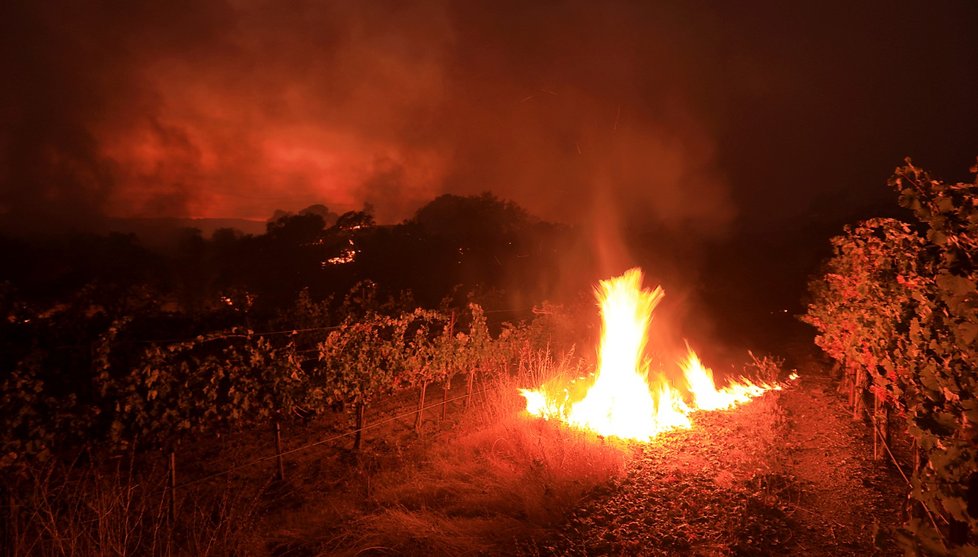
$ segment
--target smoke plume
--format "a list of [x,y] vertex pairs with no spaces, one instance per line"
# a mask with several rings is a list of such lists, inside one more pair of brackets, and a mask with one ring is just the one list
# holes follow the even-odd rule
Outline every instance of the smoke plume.
[[[971,161],[934,138],[960,137],[974,117],[974,52],[966,38],[967,9],[828,4],[807,8],[765,1],[750,10],[707,3],[550,1],[314,1],[220,0],[160,2],[100,0],[86,2],[9,0],[0,7],[0,68],[6,84],[0,92],[0,214],[27,222],[80,223],[101,215],[266,218],[276,209],[295,211],[316,202],[338,212],[372,205],[379,222],[397,222],[440,193],[475,194],[489,190],[546,219],[580,223],[602,233],[611,221],[654,221],[673,231],[708,236],[723,232],[738,213],[798,215],[808,211],[811,199],[861,185],[873,188],[904,155],[945,157],[958,169]],[[909,63],[918,77],[882,92],[879,85]],[[824,180],[853,168],[870,168],[869,174]],[[946,160],[925,160],[920,162],[939,169]],[[857,166],[848,152],[870,158]]]

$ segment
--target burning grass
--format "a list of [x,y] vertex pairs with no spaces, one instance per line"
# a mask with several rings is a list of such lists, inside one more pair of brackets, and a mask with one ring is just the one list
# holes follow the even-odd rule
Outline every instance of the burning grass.
[[601,435],[646,442],[666,431],[692,427],[690,416],[694,411],[727,409],[782,387],[775,383],[755,383],[745,378],[734,380],[718,389],[712,372],[687,345],[686,359],[681,364],[683,379],[675,383],[664,370],[651,369],[646,349],[653,312],[664,296],[661,286],[651,290],[642,287],[642,271],[634,267],[620,276],[600,281],[595,291],[602,319],[602,330],[596,372],[576,378],[559,376],[534,389],[520,389],[529,413],[547,420],[554,419]]

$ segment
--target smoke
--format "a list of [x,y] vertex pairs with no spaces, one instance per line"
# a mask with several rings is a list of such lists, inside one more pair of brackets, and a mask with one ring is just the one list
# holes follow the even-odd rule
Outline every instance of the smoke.
[[687,14],[624,3],[598,8],[589,2],[368,2],[217,2],[29,2],[16,0],[3,6],[2,70],[13,86],[3,88],[0,139],[0,210],[8,217],[77,223],[100,216],[168,216],[266,218],[276,209],[296,210],[317,201],[339,211],[372,205],[380,222],[397,222],[440,193],[476,194],[487,190],[516,202],[542,218],[583,224],[602,230],[623,218],[654,218],[672,227],[708,232],[722,229],[733,215],[727,184],[715,161],[712,132],[689,100],[706,51],[679,26],[704,26]]
[[[612,223],[651,222],[694,237],[723,235],[738,214],[795,220],[807,212],[814,197],[860,187],[872,202],[890,194],[878,184],[906,154],[935,169],[967,167],[974,155],[970,132],[975,116],[974,54],[965,28],[974,8],[911,3],[901,7],[836,3],[800,8],[773,1],[752,10],[714,4],[578,0],[374,2],[234,0],[156,2],[100,0],[86,2],[10,0],[0,5],[0,160],[0,214],[30,222],[84,222],[102,215],[267,218],[276,209],[295,211],[316,202],[338,211],[374,206],[379,222],[397,222],[440,193],[475,194],[488,190],[520,204],[541,218],[581,224],[602,237]],[[899,80],[909,70],[916,78]]]
[[[7,84],[0,91],[0,144],[3,148],[0,163],[0,210],[9,220],[39,227],[78,226],[98,217],[139,190],[154,190],[145,198],[147,210],[170,214],[183,212],[194,197],[185,181],[188,167],[193,169],[196,146],[182,129],[166,125],[159,117],[162,107],[161,95],[142,79],[139,71],[146,61],[167,55],[177,42],[185,56],[194,56],[209,49],[210,38],[220,26],[220,16],[189,1],[158,10],[146,5],[109,2],[91,5],[67,2],[37,3],[9,2],[0,7],[0,68]],[[131,141],[138,135],[153,136],[160,151],[173,155],[174,170],[169,177],[159,170],[135,180],[136,170],[128,163],[148,146]],[[122,145],[129,157],[116,157]],[[181,29],[171,36],[169,29]]]

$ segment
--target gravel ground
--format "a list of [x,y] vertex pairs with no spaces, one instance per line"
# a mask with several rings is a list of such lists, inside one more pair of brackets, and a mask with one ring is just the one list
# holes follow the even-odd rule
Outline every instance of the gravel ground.
[[555,539],[535,543],[524,551],[531,554],[580,556],[593,555],[900,555],[891,531],[899,524],[904,482],[888,463],[873,463],[868,426],[852,420],[821,365],[810,359],[800,366],[801,379],[782,392],[770,393],[739,409],[695,416],[694,429],[662,435],[649,445],[635,447],[636,453],[624,477],[591,493],[563,526]]

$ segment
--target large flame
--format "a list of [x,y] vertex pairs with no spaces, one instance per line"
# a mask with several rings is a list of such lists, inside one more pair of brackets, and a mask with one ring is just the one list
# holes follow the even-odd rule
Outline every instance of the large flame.
[[778,385],[757,384],[745,379],[734,381],[719,390],[715,385],[712,371],[703,365],[691,348],[681,365],[686,382],[680,389],[668,381],[664,374],[659,374],[651,381],[645,351],[653,311],[665,294],[660,286],[652,290],[642,288],[642,271],[634,268],[617,277],[599,282],[596,293],[601,309],[602,329],[597,370],[591,381],[574,380],[565,384],[558,379],[535,389],[521,389],[529,414],[547,419],[558,419],[573,426],[592,431],[600,435],[643,441],[647,441],[663,431],[691,427],[690,414],[698,410],[719,410],[733,407],[771,390],[781,389]]

